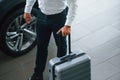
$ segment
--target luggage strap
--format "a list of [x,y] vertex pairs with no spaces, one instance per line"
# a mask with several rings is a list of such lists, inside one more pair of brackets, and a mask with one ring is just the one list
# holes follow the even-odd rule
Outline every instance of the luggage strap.
[[53,80],[55,80],[56,75],[55,74],[55,68],[56,66],[66,62],[68,61],[72,61],[71,60],[84,55],[85,54],[87,53],[81,53],[77,55],[75,54],[69,55],[60,59],[60,62],[57,63],[53,65],[52,70],[52,74]]

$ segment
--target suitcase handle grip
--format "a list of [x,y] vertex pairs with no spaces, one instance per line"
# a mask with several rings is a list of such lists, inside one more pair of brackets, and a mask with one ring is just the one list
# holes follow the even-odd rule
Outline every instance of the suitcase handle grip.
[[77,55],[76,54],[68,55],[60,59],[62,61],[69,61],[77,57],[79,57],[85,55],[85,53],[81,53]]
[[75,54],[71,55],[68,55],[60,59],[62,61],[68,61],[72,59],[77,55]]
[[[68,42],[68,52],[70,54],[73,52],[71,51],[71,34],[68,35],[67,37],[68,37],[68,41],[67,42]],[[59,36],[62,36],[62,32],[60,31],[58,34]],[[58,46],[60,46],[60,37],[59,37],[59,43],[58,43]],[[60,47],[59,47],[60,48]],[[59,49],[60,50],[60,49]]]

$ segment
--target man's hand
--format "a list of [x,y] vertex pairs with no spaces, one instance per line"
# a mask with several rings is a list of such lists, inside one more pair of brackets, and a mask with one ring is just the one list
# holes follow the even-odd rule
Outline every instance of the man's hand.
[[26,23],[30,23],[30,22],[32,19],[32,17],[30,13],[24,13],[23,19],[24,18],[26,22]]
[[57,33],[58,35],[61,31],[62,32],[62,36],[66,36],[70,34],[71,29],[70,26],[66,25],[60,29]]

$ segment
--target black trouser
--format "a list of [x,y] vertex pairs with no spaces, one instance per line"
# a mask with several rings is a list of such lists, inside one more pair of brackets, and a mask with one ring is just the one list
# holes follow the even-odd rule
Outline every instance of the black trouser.
[[[58,14],[52,15],[44,15],[40,10],[38,11],[37,22],[36,28],[37,36],[37,48],[36,63],[35,72],[34,74],[38,77],[42,75],[45,68],[47,58],[48,52],[48,46],[51,34],[53,32],[54,37],[57,47],[57,49],[61,49],[56,51],[58,51],[57,54],[58,57],[62,57],[62,56],[66,55],[67,46],[66,41],[66,37],[58,36],[56,33],[59,29],[63,27],[66,21],[66,17],[68,10],[68,8],[65,9],[65,10]],[[60,38],[60,43],[61,43],[59,47],[58,45],[59,41]],[[52,52],[51,54],[53,54]]]

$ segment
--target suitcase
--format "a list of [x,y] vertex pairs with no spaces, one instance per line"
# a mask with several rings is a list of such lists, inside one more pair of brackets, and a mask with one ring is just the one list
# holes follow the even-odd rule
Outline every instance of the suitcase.
[[90,58],[86,53],[78,51],[74,52],[71,52],[70,34],[68,37],[69,53],[69,54],[63,57],[57,58],[59,57],[56,57],[50,60],[49,63],[49,80],[91,80],[91,63]]

